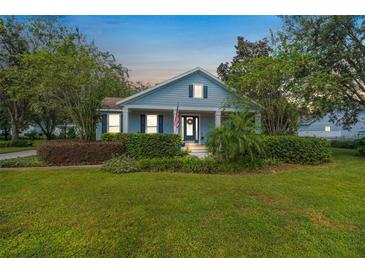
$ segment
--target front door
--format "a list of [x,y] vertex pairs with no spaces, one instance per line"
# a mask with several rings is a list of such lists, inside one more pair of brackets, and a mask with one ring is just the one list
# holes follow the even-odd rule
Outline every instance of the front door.
[[199,142],[199,117],[197,116],[183,116],[183,118],[184,124],[183,122],[184,130],[184,141],[189,142]]

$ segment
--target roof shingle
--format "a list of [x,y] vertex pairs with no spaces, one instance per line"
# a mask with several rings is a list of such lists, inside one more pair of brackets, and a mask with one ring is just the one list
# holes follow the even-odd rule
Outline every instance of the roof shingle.
[[119,107],[116,103],[124,98],[120,97],[105,97],[102,102],[102,109],[120,109],[120,105]]

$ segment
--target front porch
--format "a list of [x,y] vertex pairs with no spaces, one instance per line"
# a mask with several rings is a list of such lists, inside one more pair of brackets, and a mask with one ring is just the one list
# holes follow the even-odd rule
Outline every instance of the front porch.
[[[204,109],[206,110],[179,107],[178,114],[176,108],[165,109],[157,108],[150,109],[142,108],[132,108],[124,108],[122,114],[122,131],[125,133],[132,132],[155,133],[163,133],[176,134],[180,135],[184,143],[188,143],[205,144],[208,133],[212,128],[221,126],[223,112],[221,110],[213,109]],[[175,118],[177,114],[179,116],[177,124]]]
[[[122,109],[102,110],[102,118],[97,129],[97,139],[100,139],[101,134],[106,132],[141,133],[159,133],[176,134],[180,135],[184,143],[205,144],[209,131],[215,127],[219,127],[224,119],[226,114],[235,110],[229,109],[224,111],[214,108],[195,108],[179,107],[178,114],[178,123],[174,123],[177,111],[176,107],[157,107],[135,106],[129,106]],[[255,122],[258,133],[260,130],[260,125],[261,117],[259,112],[255,112]]]

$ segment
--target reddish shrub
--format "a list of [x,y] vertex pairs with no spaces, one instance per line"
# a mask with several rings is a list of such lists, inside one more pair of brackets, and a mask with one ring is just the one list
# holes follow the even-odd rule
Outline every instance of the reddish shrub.
[[57,165],[67,165],[90,164],[99,164],[107,160],[111,159],[113,155],[120,155],[124,153],[124,147],[121,142],[88,141],[62,141],[59,140],[55,141],[44,141],[39,143],[37,149],[37,153],[40,158],[50,164]]

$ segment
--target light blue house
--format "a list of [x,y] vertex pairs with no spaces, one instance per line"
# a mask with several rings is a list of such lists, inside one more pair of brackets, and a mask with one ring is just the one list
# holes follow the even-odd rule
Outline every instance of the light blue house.
[[[123,99],[112,97],[105,98],[103,106],[100,110],[101,114],[101,120],[98,126],[96,136],[99,140],[103,132],[143,133],[162,133],[179,134],[184,142],[204,144],[208,133],[210,129],[219,126],[226,112],[237,111],[238,109],[227,105],[231,97],[231,93],[224,83],[210,73],[201,68],[196,68],[189,71],[148,89],[131,96]],[[260,123],[260,109],[258,105],[249,99],[247,105],[248,111],[255,112],[255,118],[256,126],[259,127]]]
[[298,136],[304,136],[319,137],[329,139],[357,139],[365,136],[365,112],[361,112],[358,118],[358,122],[352,126],[351,130],[346,130],[330,121],[329,113],[322,118],[318,120],[312,120],[302,124],[298,131]]

